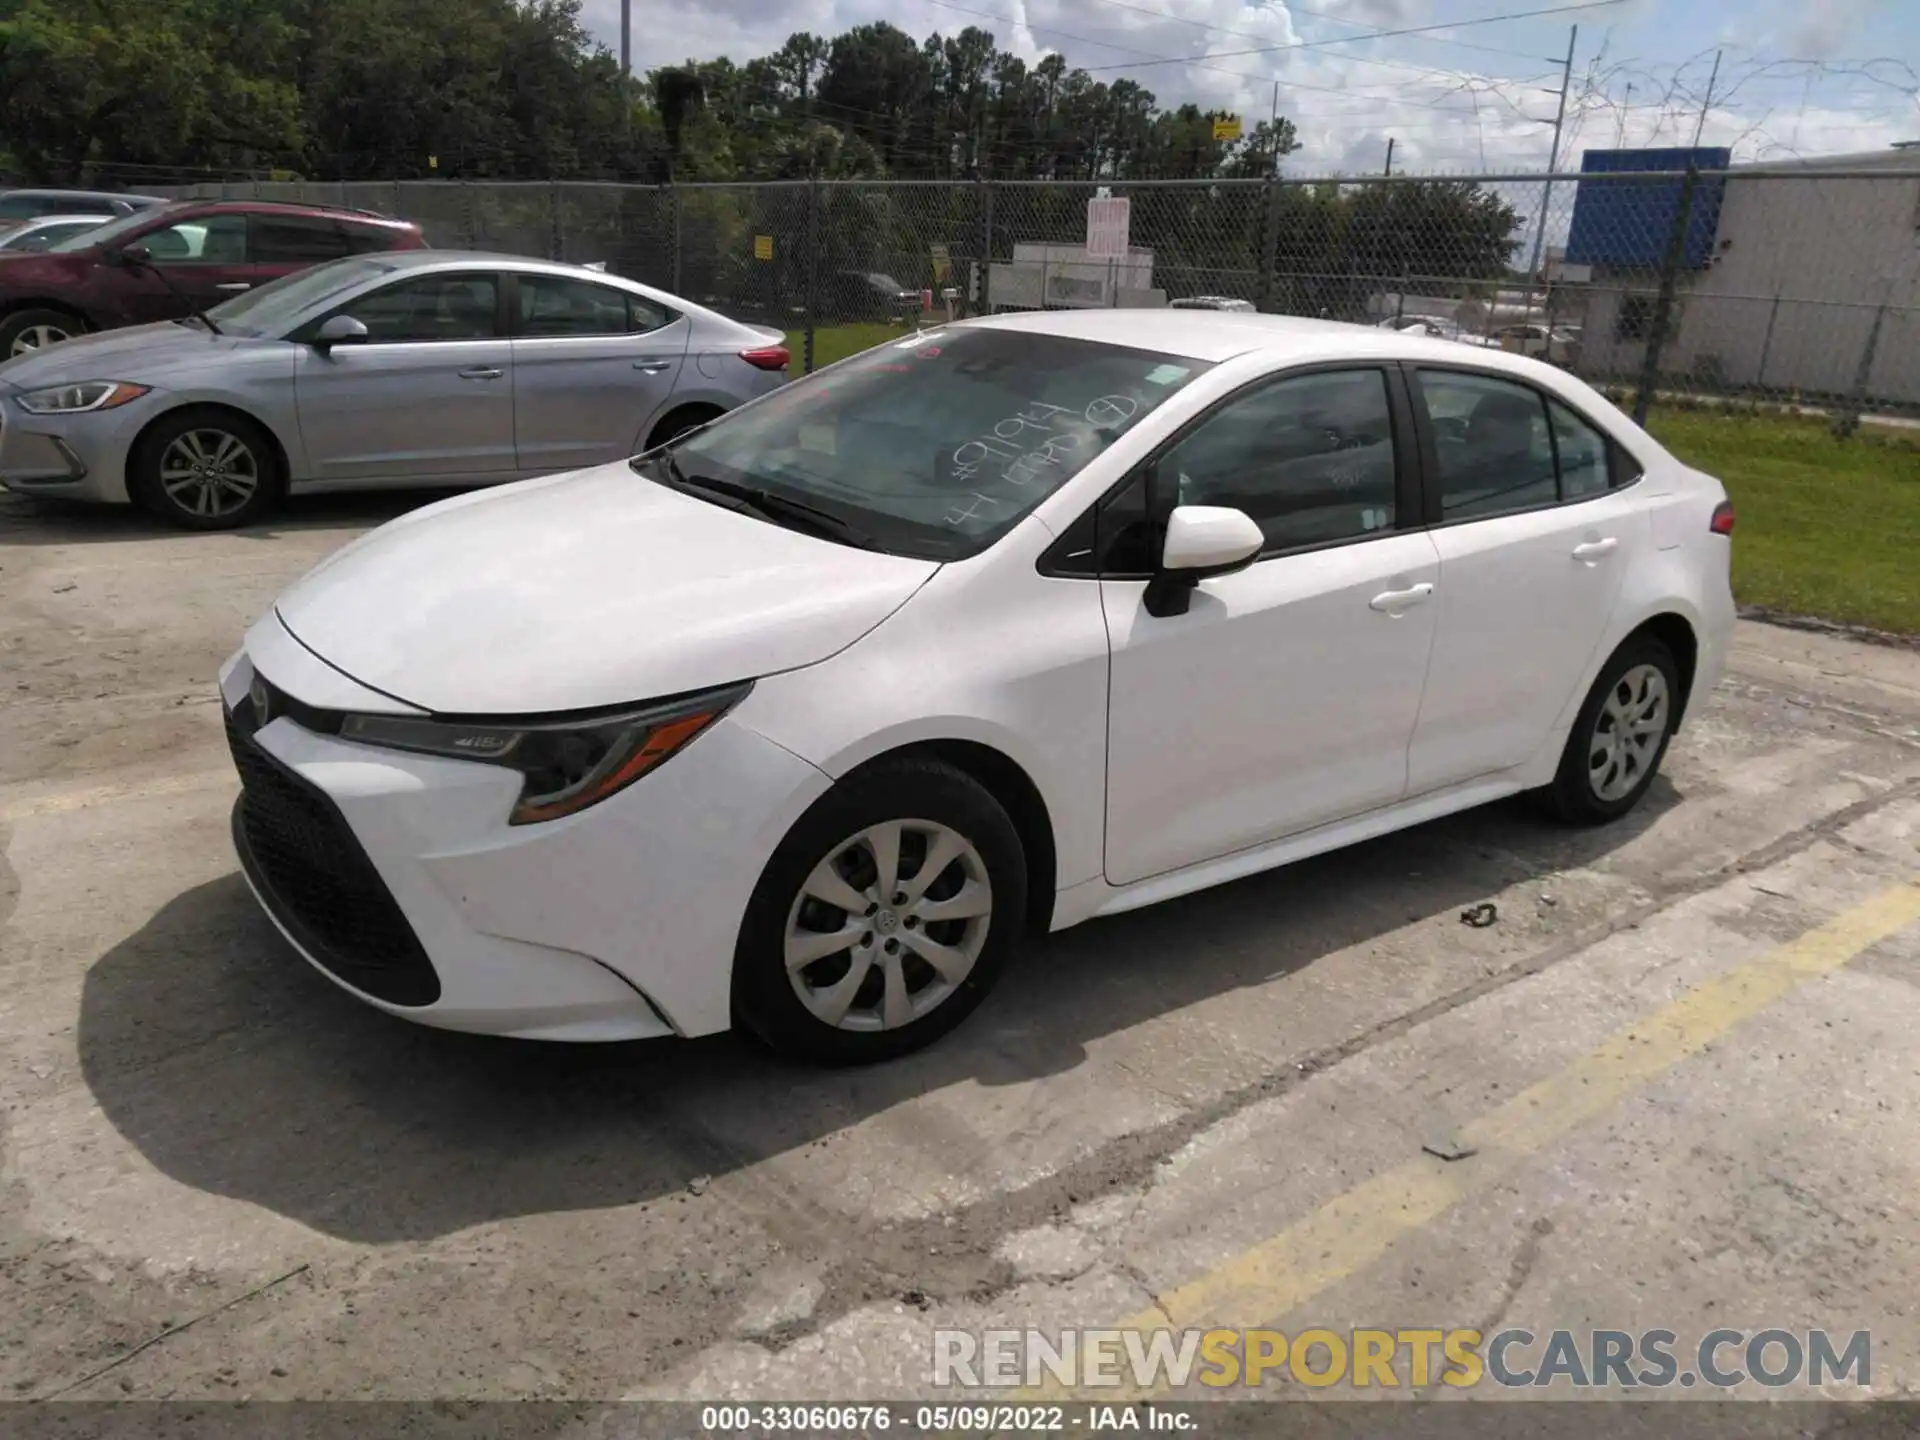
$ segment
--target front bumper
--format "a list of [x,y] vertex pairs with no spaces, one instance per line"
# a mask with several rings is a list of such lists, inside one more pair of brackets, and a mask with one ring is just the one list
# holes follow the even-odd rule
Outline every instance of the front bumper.
[[67,416],[37,416],[20,408],[12,390],[0,384],[0,487],[15,493],[114,503],[127,503],[126,467],[131,448],[140,431],[161,411],[158,390],[111,411]]
[[[443,1028],[546,1040],[614,1040],[709,1033],[729,1026],[731,969],[740,916],[768,857],[791,823],[829,784],[824,774],[731,719],[722,720],[654,773],[592,809],[546,824],[510,828],[505,819],[519,791],[519,775],[500,767],[388,751],[342,741],[283,714],[254,729],[250,696],[257,655],[270,665],[276,645],[250,643],[221,673],[221,692],[243,787],[233,826],[244,875],[276,926],[311,964],[358,998],[389,1013]],[[285,666],[262,677],[298,702]]]

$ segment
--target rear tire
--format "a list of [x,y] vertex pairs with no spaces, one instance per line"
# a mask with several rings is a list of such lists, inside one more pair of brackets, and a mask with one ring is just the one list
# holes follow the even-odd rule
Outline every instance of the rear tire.
[[776,850],[747,905],[735,956],[732,985],[735,1021],[785,1057],[826,1065],[862,1064],[892,1058],[929,1044],[959,1025],[985,997],[1018,948],[1027,912],[1027,864],[1017,831],[1003,807],[976,780],[951,766],[926,759],[879,763],[845,780],[810,808]]
[[1597,825],[1622,817],[1640,802],[1663,761],[1682,699],[1678,666],[1668,645],[1651,636],[1642,636],[1625,643],[1605,664],[1574,722],[1554,781],[1540,794],[1552,815],[1573,825]]
[[128,462],[129,495],[152,514],[181,529],[207,531],[238,528],[259,519],[277,504],[284,484],[278,452],[270,436],[259,424],[234,411],[204,407],[179,410],[160,418],[140,437]]
[[0,363],[86,333],[88,326],[73,314],[41,307],[14,312],[0,319]]

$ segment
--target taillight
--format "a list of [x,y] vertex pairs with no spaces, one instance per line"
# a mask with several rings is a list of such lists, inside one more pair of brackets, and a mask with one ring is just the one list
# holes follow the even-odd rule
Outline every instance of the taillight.
[[1730,501],[1721,501],[1711,515],[1710,528],[1713,533],[1730,536],[1733,532],[1736,518],[1734,507]]
[[782,371],[788,368],[790,361],[790,352],[786,346],[770,346],[741,352],[740,358],[756,368],[769,371]]

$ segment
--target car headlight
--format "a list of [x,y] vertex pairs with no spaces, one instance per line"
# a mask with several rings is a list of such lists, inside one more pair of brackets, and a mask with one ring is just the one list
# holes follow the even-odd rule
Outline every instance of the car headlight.
[[29,413],[37,415],[54,415],[88,413],[116,408],[148,394],[151,387],[120,381],[86,381],[60,385],[24,393],[17,397],[17,403]]
[[464,759],[516,769],[524,776],[521,793],[509,817],[510,825],[537,823],[576,813],[632,784],[686,746],[748,693],[750,682],[620,712],[550,720],[490,723],[373,715],[348,715],[339,732],[343,739],[386,748]]

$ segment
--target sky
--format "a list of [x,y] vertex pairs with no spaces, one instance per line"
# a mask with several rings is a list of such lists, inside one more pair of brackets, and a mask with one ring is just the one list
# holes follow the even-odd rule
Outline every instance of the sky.
[[[1312,4],[1262,0],[631,0],[634,70],[725,55],[740,63],[774,49],[796,29],[830,36],[858,24],[885,18],[918,38],[979,25],[1030,62],[1055,49],[1105,80],[1134,77],[1166,105],[1188,101],[1241,114],[1248,128],[1269,114],[1278,80],[1280,111],[1296,123],[1303,146],[1285,168],[1300,175],[1378,173],[1393,139],[1395,172],[1543,171],[1548,165],[1560,77],[1571,27],[1578,26],[1560,169],[1576,169],[1584,148],[1692,144],[1733,146],[1736,160],[1775,160],[1876,150],[1920,135],[1920,0],[1613,0],[1559,13],[1477,24],[1465,22],[1570,4],[1570,0],[1313,0]],[[621,0],[585,0],[584,18],[595,35],[618,52]],[[1714,99],[1701,120],[1711,78]],[[1422,34],[1379,35],[1419,27]]]

